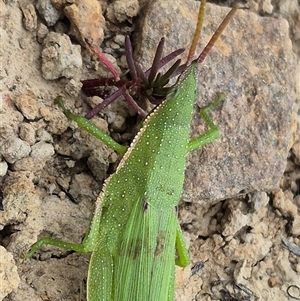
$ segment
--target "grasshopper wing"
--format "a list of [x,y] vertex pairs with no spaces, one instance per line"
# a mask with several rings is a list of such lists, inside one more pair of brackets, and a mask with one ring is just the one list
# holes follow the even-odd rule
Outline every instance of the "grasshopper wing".
[[114,274],[115,300],[120,301],[130,300],[135,301],[145,300],[150,301],[165,301],[174,299],[175,263],[175,252],[176,230],[178,225],[175,208],[155,208],[150,202],[142,204],[138,202],[133,211],[128,221],[120,247]]

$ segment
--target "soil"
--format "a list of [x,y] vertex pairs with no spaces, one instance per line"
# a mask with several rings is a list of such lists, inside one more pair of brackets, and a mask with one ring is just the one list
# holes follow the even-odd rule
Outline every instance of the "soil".
[[[0,217],[0,300],[10,301],[29,300],[86,300],[85,288],[90,254],[77,253],[48,246],[42,247],[32,259],[24,260],[22,256],[37,239],[49,236],[76,243],[81,242],[88,227],[96,199],[106,178],[115,171],[120,159],[119,155],[66,118],[53,100],[60,94],[64,97],[66,106],[75,113],[83,115],[102,100],[98,97],[88,97],[81,90],[81,79],[111,76],[87,48],[86,38],[93,39],[123,76],[127,71],[124,42],[126,33],[130,35],[136,59],[145,70],[150,66],[160,37],[165,36],[165,55],[181,47],[188,48],[196,24],[199,2],[191,0],[126,1],[86,0],[74,5],[71,1],[26,1],[4,0],[0,2],[1,24],[1,65],[0,178],[1,182]],[[176,300],[230,300],[241,301],[264,300],[268,301],[300,300],[300,107],[300,5],[298,0],[276,1],[245,1],[199,69],[199,96],[192,125],[192,137],[198,136],[206,127],[199,117],[199,109],[212,100],[218,91],[224,93],[226,101],[210,114],[220,130],[220,138],[202,149],[191,153],[187,159],[186,179],[179,209],[179,219],[190,254],[191,264],[185,268],[176,267]],[[120,98],[92,119],[95,123],[120,143],[129,145],[134,135],[139,118],[134,110]],[[228,11],[234,1],[211,1],[207,6],[205,20],[199,53]],[[149,110],[149,103],[141,103]]]

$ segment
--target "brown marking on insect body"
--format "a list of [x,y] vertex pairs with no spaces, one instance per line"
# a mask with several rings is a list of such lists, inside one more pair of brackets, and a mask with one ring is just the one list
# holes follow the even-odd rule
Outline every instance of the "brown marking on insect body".
[[148,239],[144,237],[144,239],[138,238],[132,241],[133,247],[133,249],[130,255],[132,256],[134,260],[137,260],[139,258],[140,258],[141,251],[142,249],[144,253],[150,253],[150,250],[149,239]]
[[119,252],[119,257],[121,256],[125,258],[130,258],[134,260],[139,260],[140,256],[141,256],[141,252],[146,253],[150,253],[151,249],[149,243],[149,239],[147,239],[147,237],[135,237],[130,239],[126,242],[122,242]]
[[133,245],[134,247],[132,254],[133,255],[133,259],[136,260],[139,256],[141,252],[142,246],[142,241],[139,237],[138,239],[136,239]]
[[122,242],[118,256],[121,256],[125,258],[132,258],[135,260],[138,258],[141,252],[142,246],[142,239],[138,237],[139,238],[133,238],[126,242]]
[[156,247],[154,255],[157,256],[158,256],[163,252],[165,245],[165,237],[164,233],[160,232],[157,237],[156,242]]
[[167,191],[167,194],[171,196],[175,195],[174,194],[174,189],[171,189]]

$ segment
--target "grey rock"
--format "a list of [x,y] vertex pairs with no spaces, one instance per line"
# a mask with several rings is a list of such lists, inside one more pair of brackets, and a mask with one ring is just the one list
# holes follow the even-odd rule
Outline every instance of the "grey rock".
[[81,49],[79,45],[73,45],[68,35],[51,32],[47,35],[44,41],[44,48],[42,52],[42,74],[44,78],[50,80],[57,79],[64,76],[64,77],[71,78],[76,77],[82,65]]
[[53,26],[59,19],[63,12],[58,10],[52,5],[50,0],[38,0],[36,7],[38,11],[41,16],[46,22],[48,26]]

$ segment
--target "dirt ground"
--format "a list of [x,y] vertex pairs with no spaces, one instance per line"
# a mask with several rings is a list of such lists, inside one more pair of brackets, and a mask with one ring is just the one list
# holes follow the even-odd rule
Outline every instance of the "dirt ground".
[[[81,90],[83,79],[110,75],[86,48],[85,38],[92,38],[102,49],[122,75],[127,72],[124,43],[125,35],[129,34],[133,43],[135,58],[145,69],[151,65],[156,47],[161,37],[165,37],[164,55],[181,47],[188,48],[197,19],[198,1],[188,0],[127,1],[85,0],[76,5],[71,1],[28,1],[2,0],[0,4],[1,46],[0,171],[1,186],[0,211],[0,300],[10,301],[85,300],[85,287],[90,254],[80,254],[47,246],[43,247],[32,259],[24,260],[21,255],[39,238],[50,236],[76,243],[82,241],[90,220],[96,199],[106,178],[113,173],[120,159],[116,153],[66,119],[53,100],[59,95],[63,95],[67,107],[76,113],[83,115],[102,100],[98,97],[87,97]],[[202,133],[205,127],[198,114],[200,108],[213,99],[218,92],[224,93],[226,101],[212,112],[212,117],[220,130],[221,138],[200,150],[192,152],[187,159],[186,179],[179,209],[180,222],[189,250],[191,264],[185,268],[176,268],[176,300],[269,301],[300,300],[300,107],[300,3],[296,0],[241,0],[241,7],[199,70],[198,99],[192,126],[192,136]],[[120,143],[129,145],[139,120],[134,110],[121,98],[105,109],[92,120]],[[219,1],[208,3],[199,53],[225,16],[234,1]]]

